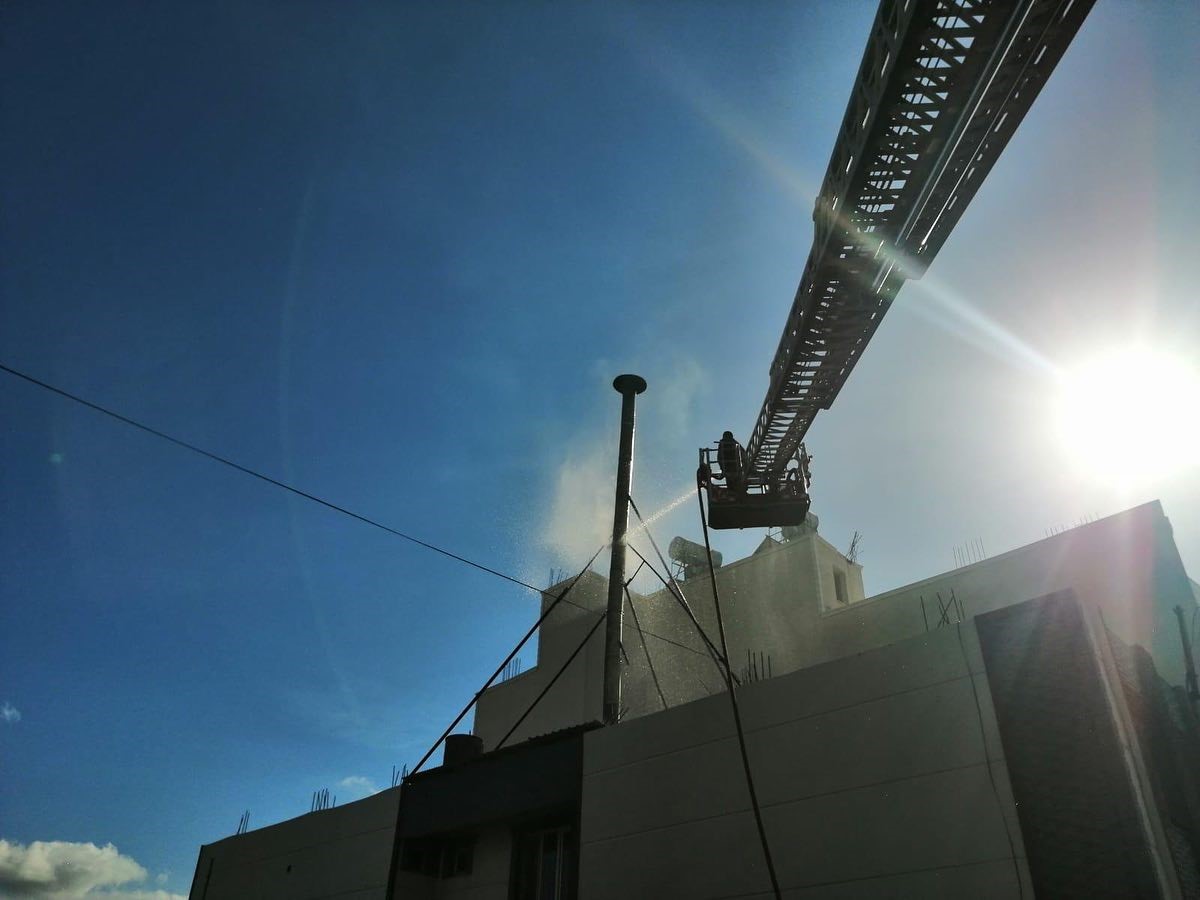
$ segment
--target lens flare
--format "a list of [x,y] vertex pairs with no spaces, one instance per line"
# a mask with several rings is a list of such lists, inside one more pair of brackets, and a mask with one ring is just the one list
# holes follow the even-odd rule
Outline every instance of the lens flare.
[[1113,352],[1063,371],[1059,380],[1057,420],[1060,442],[1079,470],[1119,485],[1142,484],[1200,467],[1200,371],[1183,359],[1144,348]]

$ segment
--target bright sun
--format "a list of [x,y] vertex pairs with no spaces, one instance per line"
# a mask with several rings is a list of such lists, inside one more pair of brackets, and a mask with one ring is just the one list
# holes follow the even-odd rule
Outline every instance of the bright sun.
[[1061,443],[1079,468],[1118,486],[1157,480],[1200,465],[1200,371],[1180,358],[1140,348],[1106,355],[1065,371],[1060,378],[1057,419]]

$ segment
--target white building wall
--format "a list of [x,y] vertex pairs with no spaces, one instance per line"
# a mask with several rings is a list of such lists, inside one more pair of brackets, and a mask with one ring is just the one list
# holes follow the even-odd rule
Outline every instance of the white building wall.
[[937,593],[945,601],[953,590],[967,618],[1053,592],[1072,588],[1081,600],[1099,609],[1105,624],[1125,642],[1140,645],[1150,652],[1160,675],[1171,684],[1183,685],[1184,667],[1182,646],[1173,607],[1181,604],[1189,616],[1197,604],[1173,540],[1170,524],[1157,500],[955,570],[871,598],[851,608],[824,613],[810,624],[811,648],[807,655],[810,664],[837,658],[925,632],[926,617],[931,628],[938,624]]
[[[1184,682],[1183,654],[1173,607],[1180,603],[1189,617],[1197,602],[1160,505],[1155,501],[971,565],[863,600],[861,569],[816,533],[774,546],[765,542],[758,553],[717,570],[717,576],[732,665],[740,675],[749,652],[769,659],[771,675],[776,676],[936,630],[941,616],[938,602],[947,603],[953,590],[967,618],[1060,590],[1071,589],[1102,612],[1105,622],[1122,640],[1148,648],[1163,678],[1176,685]],[[622,704],[631,718],[723,691],[721,677],[693,624],[666,590],[633,598],[642,633],[627,609],[625,617],[625,647],[628,663],[624,670]],[[604,607],[605,579],[593,573],[577,588],[590,612],[573,608],[563,611],[564,622],[542,631],[537,668],[484,694],[479,703],[474,727],[489,749],[533,700]],[[600,718],[604,630],[599,628],[585,650],[512,740],[517,740]],[[681,584],[693,612],[714,643],[719,643],[711,579],[699,576]],[[845,573],[849,597],[840,604],[835,585],[835,572]]]
[[[394,789],[340,807],[309,814],[202,847],[191,893],[191,900],[384,900],[391,865],[400,788]],[[506,825],[479,829],[475,842],[471,874],[441,878],[398,870],[391,900],[507,900],[509,889],[512,832]]]
[[347,805],[313,813],[201,847],[190,900],[341,900],[384,900],[395,832],[399,791],[398,787]]
[[[736,672],[744,667],[747,651],[769,657],[773,675],[793,670],[805,662],[800,639],[808,617],[823,608],[839,609],[834,572],[844,576],[848,605],[863,600],[861,570],[814,532],[786,543],[765,542],[759,553],[717,570],[731,660]],[[637,617],[626,607],[624,618],[625,669],[622,702],[626,716],[639,716],[724,690],[721,677],[692,622],[671,593],[663,590],[646,596],[632,594]],[[606,605],[607,579],[589,571],[549,618],[539,634],[538,666],[486,692],[477,705],[473,732],[483,738],[486,749],[493,749],[580,643]],[[601,718],[604,639],[602,626],[510,740],[515,741]],[[682,583],[683,595],[715,646],[719,641],[710,577],[697,577]],[[565,584],[550,589],[545,597],[553,597]]]
[[[739,688],[749,753],[778,875],[786,896],[810,898],[933,897],[1013,898],[1033,895],[975,630],[970,623],[855,657]],[[585,735],[580,900],[640,897],[736,898],[768,897],[770,888],[750,807],[727,696],[705,699]]]

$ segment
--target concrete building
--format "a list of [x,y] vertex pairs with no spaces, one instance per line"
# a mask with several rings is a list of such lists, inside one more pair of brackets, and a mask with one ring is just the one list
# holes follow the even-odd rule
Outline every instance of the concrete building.
[[[717,577],[758,796],[781,887],[789,898],[910,897],[1200,897],[1200,725],[1187,683],[1186,627],[1200,606],[1200,586],[1187,578],[1160,505],[1151,503],[885,594],[864,598],[860,570],[810,528],[793,530],[786,540],[766,539],[752,556],[718,569]],[[310,815],[201,847],[192,895],[197,900],[251,897],[442,898],[768,897],[770,893],[726,696],[715,662],[680,601],[668,591],[632,597],[626,620],[623,716],[619,725],[600,728],[602,629],[567,663],[604,607],[606,580],[588,572],[542,626],[536,666],[483,694],[473,726],[483,754],[432,769],[365,801]],[[711,579],[693,576],[682,585],[691,614],[716,639]],[[515,731],[513,726],[561,669],[561,676]]]

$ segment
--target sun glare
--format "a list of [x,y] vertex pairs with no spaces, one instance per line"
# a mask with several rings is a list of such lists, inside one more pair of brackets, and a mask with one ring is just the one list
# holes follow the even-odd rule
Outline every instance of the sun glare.
[[1200,371],[1180,358],[1143,349],[1134,349],[1097,358],[1062,373],[1058,397],[1057,421],[1061,443],[1080,470],[1111,482],[1115,485],[1143,483],[1179,473],[1186,469],[1200,467]]

